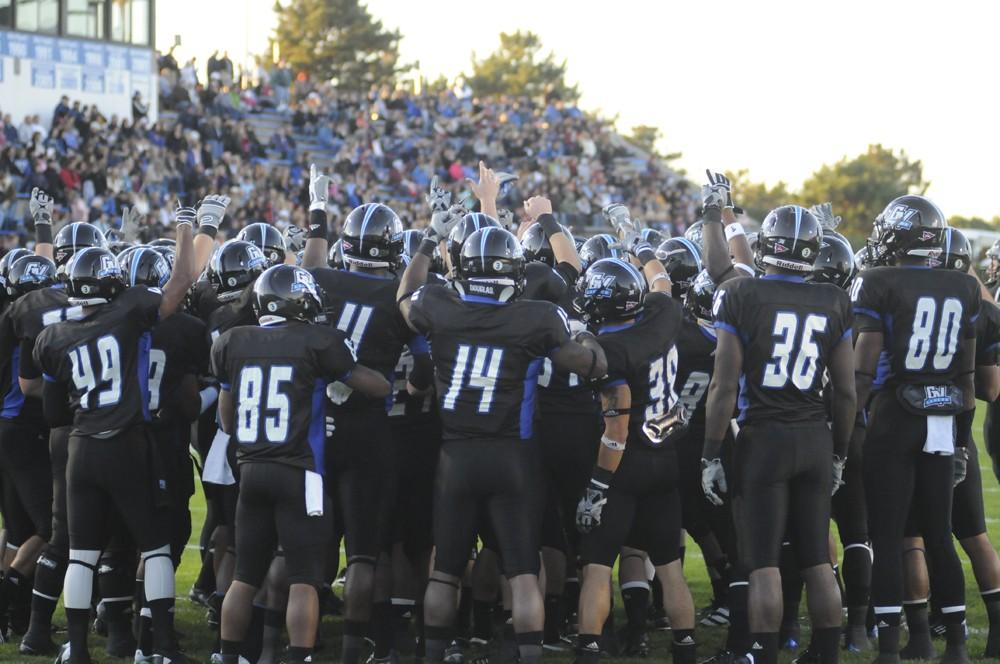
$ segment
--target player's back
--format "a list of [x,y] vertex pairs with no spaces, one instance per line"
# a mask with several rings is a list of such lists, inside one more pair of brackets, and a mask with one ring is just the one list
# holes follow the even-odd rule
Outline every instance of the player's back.
[[232,438],[237,444],[237,455],[240,463],[267,461],[282,463],[323,473],[323,460],[325,391],[328,383],[346,377],[355,363],[343,333],[325,326],[293,322],[287,324],[263,326],[238,326],[224,333],[214,342],[212,349],[212,368],[224,388],[232,391],[236,412]]
[[[379,372],[391,380],[405,344],[413,336],[402,318],[396,300],[399,280],[393,276],[382,276],[354,271],[336,270],[326,267],[310,270],[325,295],[326,314],[328,323],[345,333],[355,346],[359,362]],[[386,400],[372,399],[354,393],[343,406],[348,408],[385,407]]]
[[678,365],[675,388],[678,398],[684,405],[691,417],[688,436],[700,442],[704,432],[706,396],[714,368],[714,355],[716,347],[715,330],[686,317],[677,340],[678,358]]
[[608,366],[608,377],[605,385],[627,384],[631,393],[631,404],[629,423],[629,442],[639,442],[658,447],[642,433],[642,425],[645,421],[665,414],[677,401],[674,385],[678,362],[676,343],[682,325],[682,310],[679,304],[665,293],[648,293],[643,301],[643,309],[633,322],[607,325],[598,330],[598,339],[607,356]]
[[201,375],[206,372],[208,360],[208,347],[206,337],[206,325],[196,317],[179,311],[158,323],[153,329],[151,335],[149,391],[150,395],[149,405],[151,412],[170,406],[170,401],[178,388],[184,375],[188,374]]
[[544,357],[569,338],[568,323],[564,313],[550,302],[519,300],[507,303],[473,295],[461,297],[451,288],[442,286],[426,286],[414,294],[410,317],[420,330],[427,333],[436,370],[436,384],[445,439],[531,439],[538,376]]
[[759,279],[737,279],[725,283],[717,293],[715,303],[716,327],[736,335],[741,340],[743,348],[743,372],[738,403],[740,422],[772,419],[783,422],[826,421],[826,411],[821,391],[823,375],[837,343],[851,340],[852,318],[849,298],[844,291],[830,284],[811,284],[796,276],[767,275]]
[[880,267],[867,270],[858,277],[852,287],[855,314],[859,317],[859,330],[881,331],[884,335],[883,345],[887,362],[882,370],[889,373],[878,378],[888,386],[899,384],[927,384],[953,381],[960,371],[959,354],[961,340],[975,338],[975,323],[980,313],[981,299],[979,285],[974,277],[958,271],[914,266],[910,267]]

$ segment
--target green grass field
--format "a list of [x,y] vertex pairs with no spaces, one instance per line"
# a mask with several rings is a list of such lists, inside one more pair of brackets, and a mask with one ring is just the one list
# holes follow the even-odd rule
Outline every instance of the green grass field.
[[[186,653],[208,663],[213,637],[205,625],[203,608],[188,601],[187,594],[198,573],[199,565],[196,543],[205,514],[204,501],[200,489],[191,504],[193,523],[192,540],[177,576],[177,628],[184,635],[183,643]],[[995,546],[1000,542],[998,519],[1000,512],[1000,492],[982,441],[982,417],[985,409],[980,407],[974,428],[982,467],[987,520],[990,537]],[[967,592],[968,620],[970,630],[969,653],[977,660],[981,659],[986,635],[986,618],[968,561],[959,548],[964,564]],[[710,600],[711,590],[700,554],[696,546],[689,542],[686,561],[686,574],[698,608],[705,606]],[[340,620],[327,617],[323,622],[324,649],[313,657],[314,662],[339,662]],[[725,633],[724,629],[699,628],[697,634],[699,645],[699,660],[706,658],[720,648]],[[669,656],[669,633],[653,633],[651,657],[662,661]],[[24,657],[17,653],[16,645],[0,645],[0,662],[46,661]],[[102,638],[92,635],[91,650],[95,662],[122,662],[104,656]],[[851,664],[870,661],[873,655],[843,653],[842,661]],[[570,660],[571,654],[561,655],[546,654],[547,660]],[[65,624],[61,606],[54,617],[57,624]],[[782,663],[790,660],[795,653],[787,652],[782,655]],[[803,622],[803,640],[806,641],[807,625]],[[56,634],[57,643],[64,639],[64,634]],[[943,647],[942,642],[936,642],[939,652]]]

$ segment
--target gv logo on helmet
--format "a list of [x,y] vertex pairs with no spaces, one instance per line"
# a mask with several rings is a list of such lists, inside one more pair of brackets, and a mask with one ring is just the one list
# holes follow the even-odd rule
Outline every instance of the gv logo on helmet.
[[112,276],[121,274],[121,270],[114,257],[107,255],[101,255],[101,265],[98,274],[99,277]]
[[885,221],[904,228],[908,228],[912,226],[912,219],[919,211],[904,205],[895,205],[889,212]]
[[597,272],[589,275],[587,279],[586,293],[587,297],[596,295],[602,297],[609,297],[611,293],[610,290],[614,283],[616,278],[612,275],[607,275]]
[[47,275],[46,265],[42,263],[28,263],[21,277],[23,281],[34,282],[44,280]]

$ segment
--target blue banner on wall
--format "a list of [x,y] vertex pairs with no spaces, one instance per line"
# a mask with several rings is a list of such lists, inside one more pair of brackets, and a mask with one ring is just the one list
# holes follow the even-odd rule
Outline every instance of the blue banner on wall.
[[63,64],[70,64],[75,65],[82,64],[81,59],[81,46],[80,42],[64,40],[59,40],[57,47],[57,61]]
[[82,78],[83,84],[82,91],[90,93],[103,94],[105,91],[105,72],[101,70],[95,69],[84,68]]
[[32,45],[32,57],[38,61],[52,62],[56,61],[57,43],[56,38],[37,35],[32,35],[31,39]]
[[56,86],[56,74],[54,64],[48,63],[39,63],[37,62],[32,64],[32,86],[37,88],[46,89],[54,89]]
[[85,43],[82,45],[83,55],[83,64],[92,67],[98,67],[102,68],[106,66],[106,57],[105,48],[102,44]]
[[107,60],[107,67],[111,69],[128,70],[128,49],[121,46],[106,46]]
[[74,90],[78,90],[80,86],[80,71],[78,67],[58,67],[58,80],[60,89],[65,91]]
[[15,33],[7,33],[7,51],[6,55],[13,57],[28,58],[33,57],[32,42],[30,35]]

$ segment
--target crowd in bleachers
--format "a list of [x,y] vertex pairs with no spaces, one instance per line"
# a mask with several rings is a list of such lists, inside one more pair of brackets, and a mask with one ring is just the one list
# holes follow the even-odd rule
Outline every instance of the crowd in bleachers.
[[249,222],[266,221],[280,226],[306,223],[306,166],[314,160],[333,174],[329,212],[337,220],[363,201],[382,201],[392,206],[407,224],[422,226],[421,198],[434,174],[446,182],[459,183],[476,174],[479,160],[521,177],[501,203],[517,214],[521,200],[536,192],[546,192],[567,224],[577,228],[589,226],[608,202],[628,201],[634,215],[653,225],[679,231],[694,220],[696,206],[692,189],[681,175],[624,141],[609,122],[559,100],[536,101],[520,98],[481,100],[459,90],[414,92],[380,87],[363,94],[346,92],[294,76],[283,64],[234,77],[228,56],[212,56],[209,76],[200,81],[194,59],[180,68],[169,53],[160,59],[160,119],[150,122],[142,99],[134,98],[132,118],[107,116],[98,108],[64,98],[48,119],[32,116],[19,120],[0,112],[0,217],[8,235],[22,231],[24,197],[36,186],[54,194],[65,219],[90,221],[113,229],[123,206],[137,206],[144,215],[149,236],[159,235],[178,199],[190,205],[208,192],[226,191],[241,204],[233,207],[241,212],[222,229],[230,235]]

